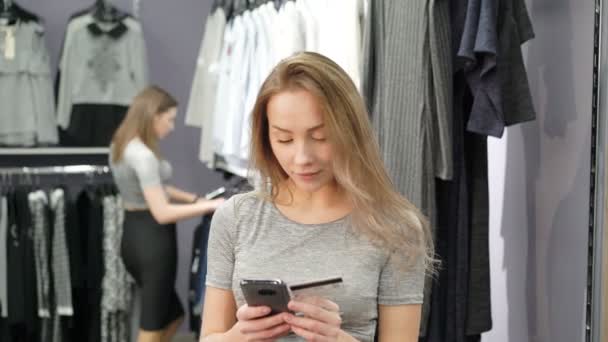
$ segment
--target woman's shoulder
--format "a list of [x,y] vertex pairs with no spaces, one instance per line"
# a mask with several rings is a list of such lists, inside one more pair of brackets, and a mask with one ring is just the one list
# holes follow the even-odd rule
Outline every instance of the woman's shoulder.
[[255,212],[259,210],[261,206],[265,205],[266,201],[260,193],[256,191],[252,191],[234,195],[221,205],[216,212],[216,213],[226,217],[237,219],[241,217],[246,217],[255,214]]
[[156,158],[153,151],[147,146],[138,138],[134,138],[127,143],[124,148],[124,154],[125,158],[130,159],[138,160],[150,158]]

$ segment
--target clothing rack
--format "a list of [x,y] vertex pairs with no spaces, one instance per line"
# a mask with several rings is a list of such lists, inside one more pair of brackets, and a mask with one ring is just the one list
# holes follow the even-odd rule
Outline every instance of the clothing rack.
[[109,166],[99,165],[69,165],[67,166],[56,166],[34,167],[12,167],[0,168],[0,175],[21,175],[25,174],[34,175],[42,175],[65,174],[107,174],[111,172]]
[[111,171],[109,167],[104,165],[69,165],[65,166],[54,166],[32,167],[0,167],[0,184],[14,184],[14,176],[20,180],[16,183],[23,183],[35,185],[43,184],[41,176],[60,176],[64,182],[67,181],[67,175],[81,175],[85,176],[88,182],[93,182],[94,178],[102,176],[104,179],[111,175]]

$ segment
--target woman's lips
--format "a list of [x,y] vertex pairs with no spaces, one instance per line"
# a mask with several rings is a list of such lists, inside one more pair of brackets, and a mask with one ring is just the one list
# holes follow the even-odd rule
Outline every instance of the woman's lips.
[[317,171],[315,172],[311,172],[299,173],[295,173],[297,174],[295,175],[304,180],[310,180],[312,179],[322,171]]

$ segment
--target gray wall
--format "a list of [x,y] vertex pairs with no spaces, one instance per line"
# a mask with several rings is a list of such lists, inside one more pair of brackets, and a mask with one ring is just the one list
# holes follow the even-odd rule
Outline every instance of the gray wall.
[[502,140],[491,140],[489,144],[491,205],[491,271],[494,329],[483,337],[483,341],[502,342],[512,341],[565,342],[583,341],[588,227],[591,109],[592,99],[592,65],[594,2],[575,0],[528,0],[528,6],[536,32],[536,38],[527,44],[525,54],[531,88],[538,114],[537,121],[508,129],[507,134]]
[[[166,158],[172,162],[174,167],[173,183],[179,187],[202,194],[215,188],[222,183],[222,177],[206,168],[197,160],[200,130],[184,126],[184,111],[187,103],[198,51],[203,32],[205,19],[211,7],[212,0],[182,0],[176,1],[154,0],[141,0],[141,18],[148,50],[150,77],[150,81],[166,89],[175,96],[182,105],[176,121],[176,131],[160,144]],[[93,4],[94,0],[16,0],[16,2],[40,16],[44,20],[47,37],[47,45],[51,53],[53,68],[57,65],[66,26],[71,14]],[[192,233],[197,220],[181,222],[178,226],[179,262],[177,286],[182,302],[186,304],[188,281],[188,265],[190,258]],[[120,7],[130,11],[133,3],[129,0],[112,0]]]

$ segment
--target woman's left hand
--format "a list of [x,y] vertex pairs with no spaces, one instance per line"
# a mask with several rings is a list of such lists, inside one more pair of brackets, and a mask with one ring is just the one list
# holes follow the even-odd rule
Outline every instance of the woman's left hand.
[[340,314],[340,309],[337,304],[327,299],[316,296],[309,296],[305,297],[298,297],[290,301],[289,305],[289,309],[295,312],[303,313],[304,317],[299,317],[292,314],[286,317],[286,322],[290,325],[293,332],[307,341],[338,341],[342,332],[340,328],[342,321]]

